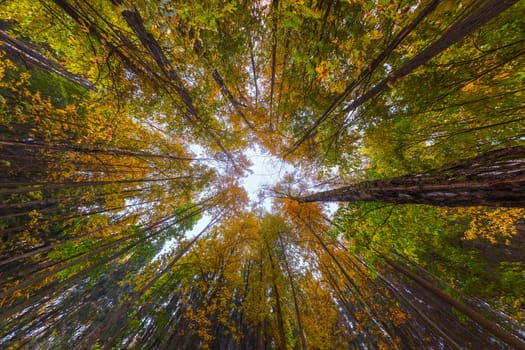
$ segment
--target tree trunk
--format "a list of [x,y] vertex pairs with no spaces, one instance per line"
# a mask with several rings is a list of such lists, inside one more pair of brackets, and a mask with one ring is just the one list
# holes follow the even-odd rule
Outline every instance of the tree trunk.
[[[517,0],[490,0],[486,2],[480,0],[472,6],[479,7],[465,18],[455,23],[438,39],[433,43],[411,59],[400,68],[382,80],[360,96],[356,98],[343,109],[344,114],[356,109],[386,90],[397,80],[406,76],[425,63],[488,22],[519,1]],[[316,120],[304,133],[302,137],[285,153],[285,157],[293,152],[306,140],[312,137],[321,123],[325,121],[336,106],[343,102],[353,89],[358,86],[361,81],[369,78],[376,64],[389,55],[389,51],[394,50],[404,38],[405,30],[412,31],[426,15],[433,11],[437,3],[431,3],[422,12],[409,26],[405,28],[378,58],[370,64],[371,72],[366,72],[358,79],[347,87],[343,93],[337,97],[321,117]]]
[[283,243],[281,234],[279,232],[279,240],[281,247],[283,256],[283,260],[291,290],[293,302],[297,320],[298,334],[299,332],[302,347],[300,348],[303,350],[308,350],[305,333],[302,324],[301,313],[299,305],[297,298],[297,294],[295,285],[291,271],[288,261],[288,256],[287,258],[285,244]]
[[425,279],[385,256],[381,255],[384,261],[394,268],[394,269],[423,287],[437,298],[452,306],[459,311],[474,321],[486,330],[515,349],[525,349],[525,344],[522,339],[515,336],[497,324],[486,318],[480,313],[469,306],[455,299]]
[[265,240],[264,242],[267,249],[269,260],[271,266],[272,274],[272,286],[275,298],[276,306],[276,314],[278,323],[280,343],[279,344],[279,350],[286,350],[287,348],[286,334],[284,326],[284,322],[283,313],[281,302],[281,298],[277,284],[276,275],[276,271],[277,267],[276,267],[272,257],[271,248],[268,242]]
[[397,80],[407,75],[440,53],[476,30],[518,2],[518,0],[488,0],[482,7],[483,1],[479,1],[473,6],[480,6],[467,17],[457,22],[453,25],[436,41],[418,54],[396,71],[387,77],[364,94],[355,100],[343,109],[344,112],[348,112],[360,106],[380,93],[388,88],[388,83],[393,83]]
[[38,51],[29,44],[11,36],[6,32],[0,29],[0,39],[2,42],[0,48],[6,52],[8,58],[9,58],[16,62],[21,60],[26,66],[34,67],[46,72],[55,74],[67,80],[72,83],[91,91],[97,91],[95,85],[88,80],[80,76],[74,74],[68,71],[62,66],[53,60]]
[[[97,340],[101,337],[121,318],[128,313],[128,312],[144,293],[146,293],[161,277],[170,272],[173,267],[191,248],[215,222],[215,220],[213,220],[190,241],[186,245],[172,260],[168,265],[141,289],[132,295],[130,299],[123,304],[100,324],[91,331],[85,338],[81,340],[80,344],[77,344],[79,349],[84,349],[89,350],[94,346]],[[114,345],[113,343],[117,334],[109,335],[106,334],[107,341],[104,345],[104,349],[108,349],[109,347]],[[123,322],[127,325],[127,319]]]
[[342,202],[375,201],[400,204],[425,204],[439,206],[480,206],[503,207],[525,207],[525,147],[519,146],[488,152],[463,162],[458,165],[444,168],[437,171],[421,174],[412,174],[390,179],[377,180],[358,183],[331,190],[316,193],[302,197],[290,197],[300,202]]

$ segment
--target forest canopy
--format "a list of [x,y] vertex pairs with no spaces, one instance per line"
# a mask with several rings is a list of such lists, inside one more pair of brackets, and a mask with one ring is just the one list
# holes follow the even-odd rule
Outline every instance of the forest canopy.
[[[0,0],[0,349],[525,349],[525,2],[516,0],[209,0],[205,1],[87,0]],[[262,157],[275,183],[265,184],[255,194],[244,185]]]

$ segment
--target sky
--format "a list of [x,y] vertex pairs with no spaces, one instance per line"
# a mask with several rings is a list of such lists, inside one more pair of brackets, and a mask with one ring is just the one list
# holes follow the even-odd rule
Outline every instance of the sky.
[[[247,192],[251,203],[256,203],[260,201],[258,194],[265,185],[271,187],[283,179],[287,173],[293,173],[294,167],[290,165],[264,151],[260,147],[256,146],[254,148],[250,148],[244,153],[253,165],[250,168],[251,172],[248,172],[246,176],[241,179],[240,182]],[[186,236],[191,237],[199,233],[210,221],[211,217],[205,215]],[[260,205],[266,212],[271,212],[272,202],[273,198],[266,196]],[[330,203],[328,206],[328,212],[330,216],[337,210],[337,203]]]
[[[243,178],[240,181],[247,192],[251,203],[255,203],[259,202],[258,194],[264,185],[271,186],[281,180],[287,172],[291,172],[293,168],[291,165],[283,163],[282,161],[266,152],[262,151],[259,147],[248,149],[245,153],[247,157],[253,165],[250,168],[250,172]],[[192,237],[196,235],[203,229],[204,229],[211,219],[209,215],[204,215],[197,223],[193,229],[185,235],[188,237]],[[270,212],[272,204],[272,198],[267,197],[260,204],[265,211]],[[198,149],[192,149],[196,154]]]
[[[251,148],[244,153],[253,164],[250,169],[252,171],[240,181],[247,192],[251,202],[255,203],[259,201],[258,197],[258,193],[265,185],[270,187],[281,181],[286,174],[293,172],[294,168],[290,165],[262,150],[256,146],[255,148]],[[267,212],[271,212],[272,198],[266,197],[261,204]]]
[[[244,153],[252,164],[247,175],[240,180],[240,182],[247,192],[251,203],[258,203],[260,200],[258,195],[265,185],[271,187],[278,182],[282,180],[287,173],[293,173],[294,167],[290,165],[264,151],[260,147],[256,146],[254,148],[250,148]],[[200,233],[209,223],[212,218],[208,215],[204,215],[196,224],[191,231],[187,232],[185,238],[191,238]],[[266,196],[259,205],[267,212],[271,212],[272,202],[273,198]],[[166,252],[172,247],[176,240],[168,240],[165,244],[158,256]],[[337,203],[330,203],[328,206],[328,213],[330,217],[337,209]],[[189,147],[198,156],[203,155],[202,149],[197,145]]]

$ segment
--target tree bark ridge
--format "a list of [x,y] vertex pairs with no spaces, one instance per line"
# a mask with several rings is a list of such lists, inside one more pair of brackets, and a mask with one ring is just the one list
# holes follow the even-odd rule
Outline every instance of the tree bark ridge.
[[375,201],[399,204],[425,204],[439,206],[479,206],[502,207],[525,207],[525,147],[517,146],[485,153],[454,166],[446,167],[434,172],[419,174],[412,174],[390,179],[385,179],[363,182],[346,186],[301,197],[291,197],[300,202],[342,202]]

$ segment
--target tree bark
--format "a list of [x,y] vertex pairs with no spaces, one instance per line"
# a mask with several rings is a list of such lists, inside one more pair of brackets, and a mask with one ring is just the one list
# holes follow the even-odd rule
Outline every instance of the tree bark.
[[276,310],[279,332],[280,341],[279,346],[279,350],[286,350],[287,348],[286,334],[284,326],[284,322],[283,313],[281,302],[281,298],[277,284],[276,275],[276,271],[277,267],[276,267],[272,257],[271,248],[268,242],[265,239],[264,241],[267,251],[272,272],[272,286],[274,294],[276,305]]
[[76,152],[86,154],[102,154],[112,156],[122,156],[137,157],[165,159],[188,161],[202,160],[198,158],[186,157],[180,157],[172,155],[156,154],[145,152],[134,152],[125,150],[113,149],[94,148],[73,145],[65,143],[55,143],[43,141],[38,142],[14,141],[0,140],[0,146],[6,146],[26,148],[32,148],[43,149],[61,152],[64,151]]
[[500,326],[484,317],[483,315],[469,306],[455,299],[425,279],[383,255],[381,255],[384,261],[394,268],[394,269],[423,287],[437,298],[447,303],[474,321],[486,330],[515,349],[525,349],[525,344],[522,339],[510,333]]
[[293,279],[286,252],[285,244],[283,243],[281,234],[279,231],[279,240],[281,247],[283,256],[282,259],[283,260],[291,290],[293,302],[297,320],[298,331],[301,340],[302,350],[307,350],[308,348],[304,330],[302,324],[301,312],[299,306],[295,284]]
[[301,197],[290,197],[300,202],[344,202],[375,201],[399,204],[423,204],[454,207],[459,206],[521,207],[525,207],[525,147],[517,146],[485,153],[454,166],[446,167],[436,171],[422,174],[411,174],[391,179],[368,181],[350,185]]
[[[455,23],[438,39],[433,43],[411,59],[400,68],[382,80],[360,96],[356,98],[343,109],[343,113],[347,113],[361,106],[381,93],[389,88],[389,84],[393,84],[397,80],[404,77],[468,35],[488,22],[518,2],[518,0],[489,0],[482,6],[484,1],[479,1],[473,6],[480,7],[475,10],[467,17]],[[366,71],[360,78],[349,85],[341,95],[337,96],[332,104],[323,115],[319,118],[304,132],[302,137],[286,152],[285,157],[293,152],[306,140],[312,137],[321,123],[325,121],[336,106],[343,102],[353,89],[358,86],[362,80],[370,77]],[[429,4],[429,5],[410,25],[406,27],[383,53],[375,60],[371,63],[370,68],[373,68],[391,53],[404,38],[407,34],[415,28],[425,16],[432,12],[438,2]]]
[[[486,4],[475,11],[466,18],[456,23],[436,41],[414,57],[399,69],[383,80],[357,99],[343,109],[344,112],[348,112],[363,104],[381,92],[387,89],[389,83],[393,83],[398,79],[407,75],[443,51],[488,22],[519,1],[515,0],[489,0]],[[479,1],[477,5],[482,5]]]
[[91,91],[97,91],[95,85],[88,80],[80,76],[74,74],[68,71],[61,65],[38,51],[29,44],[11,36],[6,32],[0,29],[0,39],[2,42],[0,48],[5,51],[8,57],[15,61],[22,60],[27,66],[34,67],[46,72],[55,74],[67,80],[72,83]]

